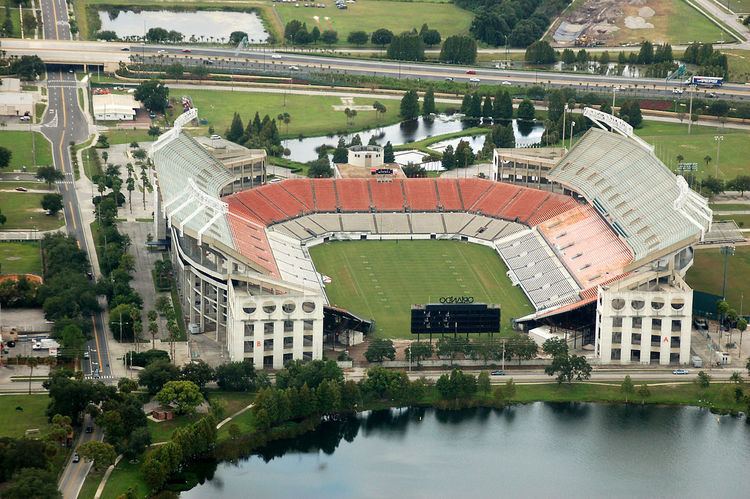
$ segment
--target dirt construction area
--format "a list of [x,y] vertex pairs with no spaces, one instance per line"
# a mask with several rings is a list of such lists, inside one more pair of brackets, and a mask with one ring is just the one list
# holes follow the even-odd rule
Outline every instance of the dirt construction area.
[[695,9],[685,0],[583,0],[573,4],[558,20],[552,32],[553,43],[559,46],[579,47],[596,46],[626,46],[647,40],[657,43],[680,43],[717,41],[729,38],[718,26]]

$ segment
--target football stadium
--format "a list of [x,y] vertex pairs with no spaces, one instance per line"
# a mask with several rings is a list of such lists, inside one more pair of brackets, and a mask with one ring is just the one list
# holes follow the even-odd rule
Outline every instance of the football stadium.
[[157,239],[170,247],[180,295],[191,331],[215,335],[232,360],[251,359],[256,366],[278,369],[291,359],[321,359],[325,343],[356,344],[369,334],[408,338],[408,315],[412,305],[434,302],[445,296],[465,296],[502,307],[502,330],[528,331],[541,324],[581,334],[582,341],[591,345],[600,363],[687,364],[690,354],[692,291],[681,278],[693,262],[693,248],[710,229],[711,213],[706,200],[690,189],[683,178],[672,173],[622,120],[586,108],[584,114],[596,124],[549,169],[530,177],[497,175],[495,180],[476,178],[404,178],[376,174],[373,178],[289,179],[244,190],[227,188],[238,185],[237,175],[181,128],[198,114],[194,109],[184,115],[151,147],[157,179],[155,198],[160,216],[155,217]]

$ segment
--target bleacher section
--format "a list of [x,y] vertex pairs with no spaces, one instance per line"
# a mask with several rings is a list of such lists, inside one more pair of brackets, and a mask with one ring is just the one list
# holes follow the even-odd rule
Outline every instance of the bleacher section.
[[545,241],[536,231],[532,229],[520,234],[516,237],[496,244],[497,250],[508,267],[511,279],[519,284],[529,299],[538,311],[577,301],[580,289]]
[[338,194],[340,211],[351,212],[369,212],[371,206],[366,179],[351,179],[351,181],[344,183],[338,182],[337,189]]
[[317,273],[306,249],[302,247],[299,241],[285,237],[277,233],[270,231],[268,237],[269,243],[274,255],[280,273],[283,280],[301,285],[308,289],[312,288],[319,290],[321,294],[324,294]]
[[441,179],[441,181],[435,183],[438,192],[439,200],[439,205],[443,211],[464,211],[464,206],[461,198],[458,181],[450,179]]
[[413,211],[434,211],[438,205],[436,183],[431,179],[414,179],[404,182],[406,196],[406,205]]
[[632,261],[632,254],[626,244],[619,239],[606,223],[590,205],[580,205],[539,225],[538,229],[576,280],[581,288],[589,288],[623,273],[623,269]]

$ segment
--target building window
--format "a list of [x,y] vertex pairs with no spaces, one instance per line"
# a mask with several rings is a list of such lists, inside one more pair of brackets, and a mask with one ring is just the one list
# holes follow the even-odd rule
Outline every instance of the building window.
[[671,328],[672,332],[677,332],[681,331],[682,323],[682,321],[678,319],[674,319],[671,324]]
[[263,357],[263,364],[264,368],[272,368],[273,366],[273,355],[267,355]]
[[264,340],[263,347],[265,352],[266,351],[273,351],[274,345],[274,340],[272,339],[266,339],[268,340]]
[[612,344],[620,344],[622,341],[622,333],[618,332],[616,332],[612,334]]
[[612,320],[612,325],[614,328],[618,328],[622,327],[623,322],[622,317],[614,317]]
[[293,331],[293,327],[294,321],[290,320],[285,320],[283,324],[283,329],[284,333],[288,333]]
[[611,350],[611,360],[620,360],[621,358],[621,349],[617,348]]
[[283,355],[283,361],[284,365],[285,365],[293,360],[293,354],[289,353]]
[[303,323],[303,330],[306,331],[312,331],[313,329],[313,321],[311,320],[304,320]]
[[253,353],[254,351],[254,341],[244,341],[244,352],[247,353]]
[[245,323],[244,332],[244,336],[246,337],[250,337],[254,335],[254,324],[251,324]]
[[312,361],[312,352],[303,352],[303,356],[302,359],[305,363],[306,362]]
[[642,300],[632,300],[631,303],[631,307],[635,310],[641,310],[644,308],[645,302]]
[[640,317],[635,317],[633,318],[632,319],[632,328],[640,330],[642,327],[642,318]]
[[662,320],[660,319],[652,319],[652,331],[661,331],[662,324]]
[[311,347],[313,343],[313,336],[311,335],[304,335],[303,338],[303,347]]
[[640,345],[641,343],[641,334],[639,333],[633,333],[632,336],[631,340],[631,344],[636,345]]
[[285,337],[283,340],[283,344],[285,349],[294,347],[293,346],[293,337]]
[[640,362],[640,350],[634,349],[635,350],[631,350],[631,362]]
[[670,346],[672,348],[680,348],[681,344],[681,338],[678,336],[674,336],[676,337],[671,337],[671,341]]
[[651,335],[651,344],[652,348],[654,346],[659,347],[661,338],[660,335]]

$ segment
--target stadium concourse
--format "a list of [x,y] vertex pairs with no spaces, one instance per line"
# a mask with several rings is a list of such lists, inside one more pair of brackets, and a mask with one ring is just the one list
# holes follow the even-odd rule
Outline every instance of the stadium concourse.
[[309,255],[309,247],[333,240],[391,239],[458,239],[492,247],[508,266],[508,278],[522,289],[536,311],[518,322],[554,321],[554,316],[597,302],[588,320],[596,326],[596,352],[602,362],[687,363],[689,356],[689,334],[692,293],[680,278],[692,262],[692,247],[710,227],[711,214],[704,199],[688,189],[682,177],[676,177],[653,154],[648,145],[626,135],[591,128],[549,173],[557,193],[482,179],[291,179],[219,197],[234,178],[206,149],[180,129],[192,116],[187,116],[156,141],[151,152],[157,175],[156,203],[164,217],[156,217],[156,234],[171,245],[181,299],[188,321],[226,344],[230,359],[252,359],[256,366],[279,368],[290,359],[322,358],[323,322],[327,304],[324,284]]

